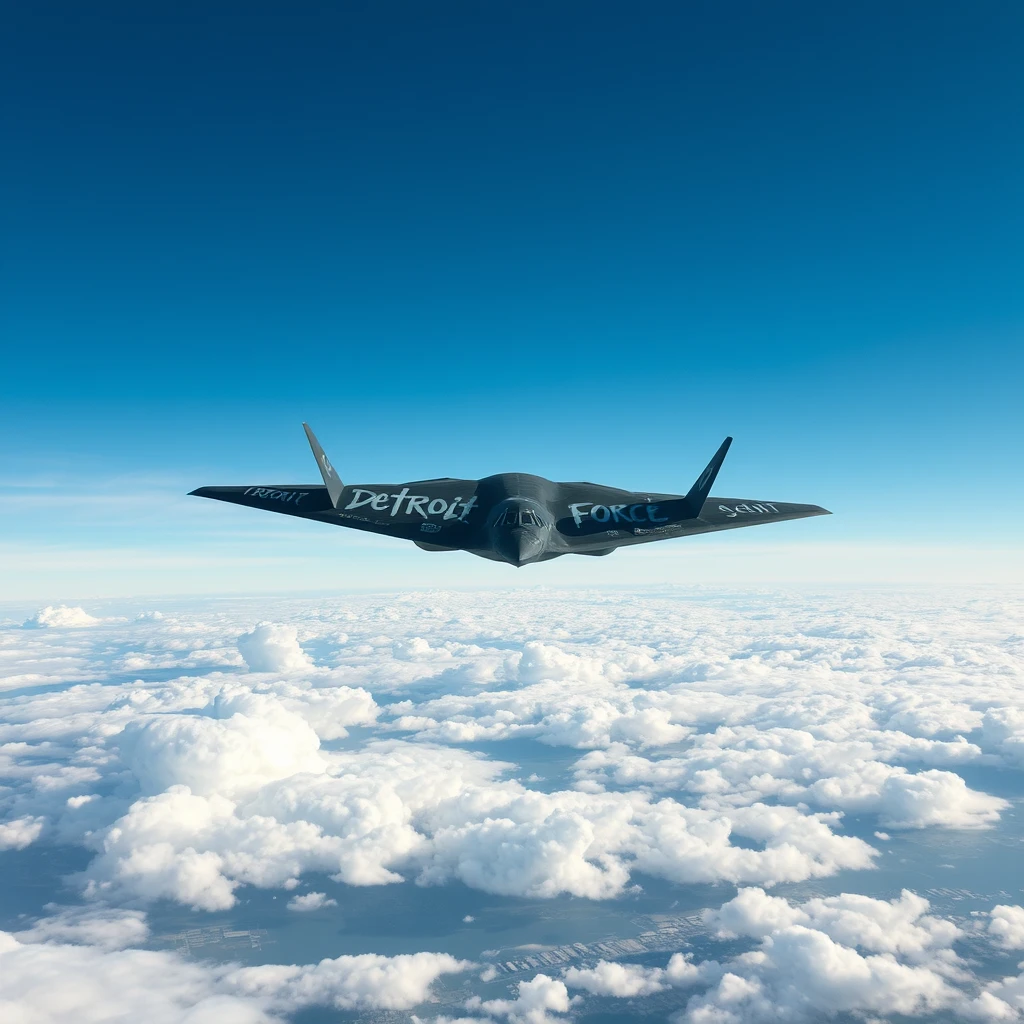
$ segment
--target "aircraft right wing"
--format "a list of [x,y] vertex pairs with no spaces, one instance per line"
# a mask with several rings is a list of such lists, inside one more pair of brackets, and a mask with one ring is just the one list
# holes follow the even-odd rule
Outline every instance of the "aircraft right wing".
[[324,481],[324,485],[268,485],[198,488],[190,494],[413,541],[429,543],[441,547],[460,546],[479,523],[477,490],[479,481],[443,478],[398,484],[344,485],[309,426],[303,425]]
[[300,485],[216,486],[199,488],[189,493],[194,495],[407,540],[427,542],[444,547],[461,545],[478,525],[477,480],[443,479],[398,484],[371,484],[345,485],[337,495],[337,507],[326,486],[308,484]]

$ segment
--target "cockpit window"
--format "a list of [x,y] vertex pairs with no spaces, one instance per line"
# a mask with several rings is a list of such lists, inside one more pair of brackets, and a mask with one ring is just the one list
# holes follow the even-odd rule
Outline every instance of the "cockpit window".
[[511,507],[504,510],[495,521],[495,525],[507,527],[524,526],[540,527],[542,523],[538,514],[535,510],[528,508],[515,508]]

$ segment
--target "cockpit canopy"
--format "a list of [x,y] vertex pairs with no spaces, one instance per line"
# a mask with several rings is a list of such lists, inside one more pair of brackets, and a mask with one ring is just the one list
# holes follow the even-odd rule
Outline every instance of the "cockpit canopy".
[[509,506],[500,512],[494,523],[495,526],[511,528],[512,527],[526,526],[539,527],[543,526],[543,522],[538,512],[534,509],[527,506]]

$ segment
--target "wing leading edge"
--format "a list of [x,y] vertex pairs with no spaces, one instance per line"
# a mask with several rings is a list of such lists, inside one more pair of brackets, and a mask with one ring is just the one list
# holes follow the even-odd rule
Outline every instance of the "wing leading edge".
[[710,496],[710,491],[733,441],[728,436],[685,496],[631,492],[586,483],[560,484],[560,506],[555,527],[571,551],[586,554],[606,554],[620,546],[829,514],[828,510],[815,505]]
[[190,494],[406,540],[423,541],[442,548],[460,545],[479,519],[477,489],[479,481],[443,478],[398,484],[344,484],[308,424],[302,424],[324,483],[318,484],[199,487]]

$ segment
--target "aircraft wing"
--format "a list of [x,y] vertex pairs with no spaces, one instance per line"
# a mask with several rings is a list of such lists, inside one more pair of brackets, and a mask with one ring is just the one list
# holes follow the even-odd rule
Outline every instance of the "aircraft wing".
[[478,481],[442,478],[398,484],[364,484],[345,487],[330,521],[347,527],[439,546],[460,546],[478,525],[481,516],[477,495]]
[[635,526],[630,533],[625,533],[613,543],[615,547],[649,542],[683,536],[687,536],[831,514],[828,510],[816,505],[780,502],[770,502],[747,499],[709,497],[698,518],[660,524],[647,524]]
[[576,508],[577,516],[569,515],[557,521],[557,528],[573,551],[597,551],[602,554],[619,547],[673,538],[831,514],[828,510],[816,505],[709,496],[697,517],[691,516],[679,497],[632,494],[633,501],[604,503]]
[[444,546],[460,544],[477,524],[477,481],[443,478],[399,484],[365,484],[340,486],[337,491],[337,508],[327,486],[318,484],[284,485],[223,486],[202,487],[192,491],[194,495],[383,535]]
[[727,438],[686,495],[638,493],[586,483],[568,483],[560,485],[555,527],[572,552],[606,554],[621,546],[819,515],[830,514],[826,509],[813,505],[743,499],[711,497],[710,492],[733,439]]
[[224,487],[201,487],[190,494],[200,496],[445,548],[461,546],[479,519],[477,491],[479,481],[441,478],[398,484],[371,484],[345,485],[311,429],[304,422],[303,426],[323,480],[323,485],[263,485]]

